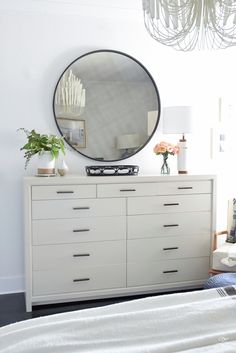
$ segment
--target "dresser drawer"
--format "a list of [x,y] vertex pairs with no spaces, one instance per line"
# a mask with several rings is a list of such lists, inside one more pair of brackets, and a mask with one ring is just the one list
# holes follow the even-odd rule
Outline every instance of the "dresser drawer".
[[97,185],[97,196],[102,198],[105,197],[123,197],[132,196],[157,195],[158,191],[158,184],[156,183],[128,183],[124,184],[105,184]]
[[164,214],[138,215],[127,216],[127,236],[129,239],[138,238],[145,238],[165,236],[171,236],[188,235],[190,236],[194,234],[209,234],[211,230],[211,214],[208,210],[204,212],[168,213]]
[[164,284],[169,283],[171,287],[171,283],[176,283],[184,281],[204,280],[209,277],[209,268],[210,262],[209,257],[200,257],[202,258],[184,259],[173,260],[150,262],[144,262],[128,263],[127,272],[127,287],[138,286],[142,286],[160,284]]
[[201,181],[188,181],[168,182],[160,182],[158,185],[158,195],[163,195],[174,194],[172,195],[179,194],[194,194],[207,193],[211,193],[212,191],[212,182],[209,180],[205,180]]
[[67,218],[92,217],[121,215],[125,215],[126,211],[126,204],[124,198],[116,199],[89,199],[79,200],[81,199],[73,200],[58,200],[32,201],[32,219],[44,219]]
[[189,236],[169,237],[165,237],[145,239],[138,239],[128,240],[127,245],[127,260],[129,263],[136,262],[152,262],[171,259],[175,259],[196,257],[209,256],[210,250],[210,241],[209,234],[203,234],[205,235],[198,234],[200,235]]
[[32,200],[46,200],[63,199],[84,198],[95,198],[96,196],[96,185],[57,185],[55,186],[32,186]]
[[143,214],[173,213],[181,212],[198,211],[211,211],[211,194],[197,194],[195,195],[174,195],[160,196],[146,197],[132,198],[128,198],[128,215]]
[[126,239],[126,216],[112,216],[110,217],[93,217],[65,219],[32,220],[32,241],[33,245],[54,244],[87,242],[107,240],[111,240]]
[[76,292],[117,288],[122,288],[126,287],[126,268],[125,264],[120,264],[116,265],[87,267],[71,271],[65,269],[52,271],[33,271],[33,295],[37,296],[49,294],[58,294]]
[[113,264],[122,264],[126,262],[126,241],[108,241],[106,242],[85,243],[75,244],[47,245],[33,246],[33,271],[44,270],[48,270],[67,269],[72,271],[77,269],[78,270],[85,267],[92,266],[101,266]]
[[174,182],[144,183],[135,183],[113,184],[102,184],[97,186],[97,193],[98,197],[114,197],[145,196],[166,195],[187,194],[212,193],[212,185],[210,180],[205,180],[203,181],[184,181]]

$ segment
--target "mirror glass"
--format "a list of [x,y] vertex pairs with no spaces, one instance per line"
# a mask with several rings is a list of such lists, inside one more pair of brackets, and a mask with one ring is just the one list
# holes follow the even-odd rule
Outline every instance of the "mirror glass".
[[141,150],[151,138],[158,125],[160,114],[160,99],[156,84],[148,71],[140,62],[128,55],[117,51],[109,50],[101,50],[88,53],[74,60],[66,69],[61,76],[56,86],[53,101],[53,107],[56,123],[60,132],[70,146],[83,155],[91,159],[108,162],[121,160],[131,156]]

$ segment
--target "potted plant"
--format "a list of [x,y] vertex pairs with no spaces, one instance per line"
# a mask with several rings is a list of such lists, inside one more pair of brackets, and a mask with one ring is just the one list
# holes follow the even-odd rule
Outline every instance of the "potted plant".
[[55,174],[55,162],[59,155],[60,151],[65,155],[65,149],[64,138],[53,135],[40,134],[33,130],[29,131],[23,128],[18,129],[21,130],[25,133],[27,138],[27,143],[19,150],[24,150],[25,152],[24,156],[26,160],[25,163],[25,169],[26,169],[32,157],[37,154],[38,156],[38,175],[51,175]]

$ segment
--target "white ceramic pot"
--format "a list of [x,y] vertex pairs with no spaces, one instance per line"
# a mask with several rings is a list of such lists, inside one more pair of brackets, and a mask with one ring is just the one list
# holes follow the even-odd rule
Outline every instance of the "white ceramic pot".
[[38,154],[38,175],[48,175],[55,174],[55,159],[52,155],[50,151],[45,151]]

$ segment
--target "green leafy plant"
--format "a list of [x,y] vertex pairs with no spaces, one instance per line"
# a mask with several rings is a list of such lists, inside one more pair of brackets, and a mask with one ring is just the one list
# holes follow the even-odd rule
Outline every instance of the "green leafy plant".
[[28,141],[27,142],[24,146],[19,149],[21,150],[25,150],[24,158],[26,159],[25,165],[25,169],[26,169],[29,163],[31,158],[36,154],[41,153],[47,151],[51,152],[52,157],[56,159],[59,155],[60,150],[63,154],[65,154],[65,150],[64,137],[59,137],[55,135],[51,135],[41,134],[38,133],[34,130],[29,131],[23,128],[21,128],[17,130],[19,131],[23,131],[26,135]]

